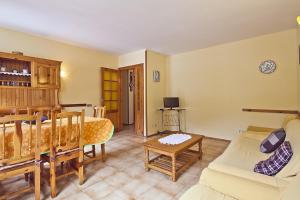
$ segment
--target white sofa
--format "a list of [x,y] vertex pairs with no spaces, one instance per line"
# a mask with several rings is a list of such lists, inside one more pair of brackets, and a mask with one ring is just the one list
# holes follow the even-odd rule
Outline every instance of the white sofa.
[[300,200],[300,175],[297,174],[300,172],[300,119],[290,119],[287,123],[283,124],[287,134],[286,140],[290,141],[293,149],[294,155],[288,164],[276,175],[272,177],[253,172],[253,169],[256,163],[269,157],[269,155],[259,152],[259,146],[262,140],[270,133],[271,129],[263,129],[250,127],[247,131],[234,139],[222,155],[215,160],[202,172],[199,183],[192,187],[184,193],[180,200],[266,200]]

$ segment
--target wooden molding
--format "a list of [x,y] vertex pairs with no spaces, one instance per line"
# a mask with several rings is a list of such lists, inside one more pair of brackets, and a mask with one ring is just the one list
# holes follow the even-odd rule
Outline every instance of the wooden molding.
[[19,60],[25,61],[29,61],[29,62],[33,61],[41,63],[43,63],[51,65],[59,65],[63,62],[61,61],[59,61],[47,59],[35,57],[28,56],[15,54],[10,53],[0,52],[0,57],[5,58]]
[[267,109],[257,109],[243,108],[242,111],[247,112],[254,112],[269,113],[273,113],[288,114],[297,114],[298,116],[299,112],[300,111],[294,110],[283,110]]
[[60,104],[60,106],[64,108],[65,107],[92,107],[92,104],[80,103],[76,104]]
[[120,70],[133,70],[137,67],[145,66],[144,65],[144,63],[140,63],[138,64],[130,65],[122,67],[117,68]]

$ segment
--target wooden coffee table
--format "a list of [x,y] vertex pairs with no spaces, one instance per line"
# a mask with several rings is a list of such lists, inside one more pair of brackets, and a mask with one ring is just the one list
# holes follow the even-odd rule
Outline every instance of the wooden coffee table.
[[[176,145],[171,145],[161,144],[158,140],[159,138],[167,136],[168,134],[162,136],[158,138],[150,140],[144,143],[145,163],[145,170],[148,171],[151,169],[164,173],[172,177],[172,181],[176,181],[179,175],[183,173],[186,169],[199,159],[203,158],[202,157],[202,141],[205,136],[186,133],[184,134],[191,134],[192,138],[180,144]],[[153,152],[159,155],[154,158],[150,160],[149,157],[149,152]],[[198,151],[192,150],[190,148],[195,145],[198,145]]]

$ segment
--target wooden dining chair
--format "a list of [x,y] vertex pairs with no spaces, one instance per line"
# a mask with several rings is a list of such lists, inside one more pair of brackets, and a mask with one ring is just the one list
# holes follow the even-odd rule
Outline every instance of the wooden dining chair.
[[[51,196],[53,199],[56,195],[56,181],[60,179],[75,173],[79,178],[79,182],[81,185],[84,181],[83,154],[83,143],[84,125],[85,111],[83,110],[80,112],[64,112],[58,113],[54,111],[51,115],[52,115],[52,124],[50,140],[50,153],[43,157],[44,161],[50,163],[50,178]],[[58,170],[58,164],[62,168]],[[64,163],[64,165],[60,164]]]
[[[33,115],[26,115],[11,115],[5,116],[0,118],[0,181],[14,177],[20,175],[30,173],[34,173],[34,185],[30,181],[28,186],[19,189],[15,191],[0,195],[0,199],[6,199],[14,197],[19,195],[25,192],[31,191],[34,187],[35,193],[35,199],[38,200],[40,199],[40,166],[41,162],[40,155],[41,127],[41,114]],[[29,124],[22,123],[22,121],[28,121]],[[35,120],[35,125],[31,122]]]
[[[84,154],[88,159],[85,160],[85,163],[89,163],[93,161],[97,160],[96,153],[96,149],[95,145],[92,145],[92,150],[88,151],[87,150]],[[101,107],[102,106],[94,106],[93,110],[94,110],[93,114],[94,113],[93,117],[102,118],[106,117],[105,116],[106,111],[105,106]],[[100,145],[101,149],[101,159],[104,163],[105,159],[105,143],[104,143]]]
[[94,106],[93,110],[94,112],[93,117],[104,118],[106,113],[106,109],[105,106]]
[[38,113],[38,112],[42,113],[42,116],[46,116],[49,119],[51,119],[51,115],[52,111],[61,112],[61,108],[59,107],[54,107],[48,106],[50,107],[28,107],[27,109],[27,113],[31,115]]

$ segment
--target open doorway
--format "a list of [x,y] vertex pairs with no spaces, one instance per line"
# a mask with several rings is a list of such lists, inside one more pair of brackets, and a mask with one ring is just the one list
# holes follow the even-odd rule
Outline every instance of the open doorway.
[[125,128],[128,130],[134,130],[135,117],[134,102],[134,69],[125,69],[120,71],[121,81],[121,92],[122,98],[121,107],[123,129]]
[[120,101],[121,99],[120,108],[120,124],[122,128],[129,130],[134,130],[135,133],[139,135],[143,135],[144,129],[144,68],[144,64],[139,64],[137,65],[128,66],[119,68],[120,74],[120,84],[121,82],[120,91]]

